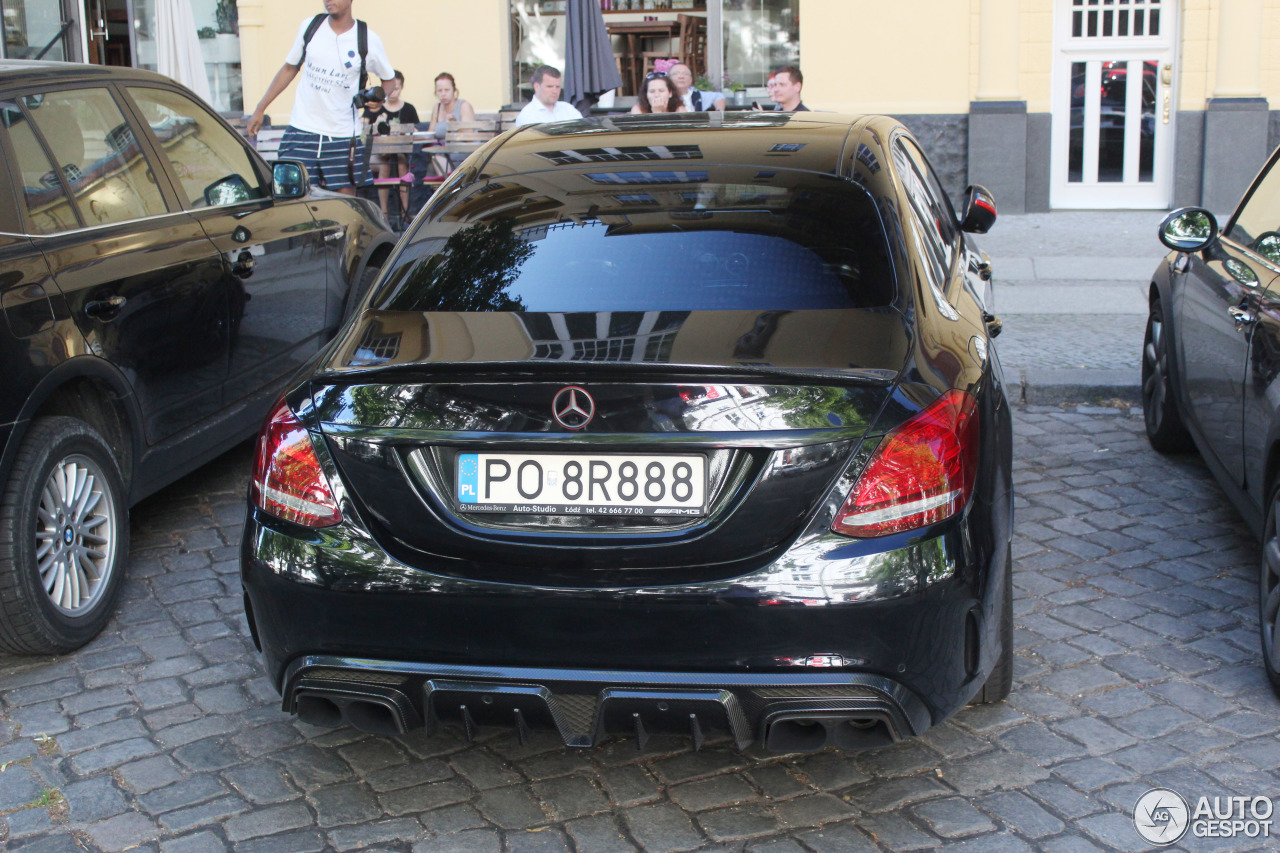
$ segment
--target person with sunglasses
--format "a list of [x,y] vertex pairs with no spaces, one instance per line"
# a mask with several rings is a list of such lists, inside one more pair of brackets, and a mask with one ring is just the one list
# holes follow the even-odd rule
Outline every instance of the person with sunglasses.
[[677,90],[685,107],[692,111],[701,111],[724,110],[726,106],[726,100],[720,92],[705,91],[694,88],[694,76],[688,65],[677,62],[668,69],[667,73],[670,80],[674,83]]
[[652,72],[646,75],[645,84],[636,103],[629,112],[642,114],[653,113],[671,113],[688,111],[682,102],[675,85],[665,72]]

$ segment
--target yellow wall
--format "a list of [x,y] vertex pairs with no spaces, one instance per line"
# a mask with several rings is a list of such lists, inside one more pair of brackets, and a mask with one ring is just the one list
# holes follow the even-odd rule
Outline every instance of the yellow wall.
[[[414,104],[424,118],[435,103],[432,80],[441,71],[449,71],[457,80],[461,95],[480,112],[494,112],[509,100],[509,27],[505,0],[354,0],[352,12],[381,37],[392,64],[406,76],[405,99]],[[252,110],[281,66],[302,21],[325,10],[320,0],[239,0],[244,100],[246,111]],[[286,124],[293,103],[293,85],[267,109],[277,127]]]
[[1051,110],[1051,82],[1054,54],[1054,0],[1022,0],[1020,24],[1020,65],[1021,95],[1027,102],[1027,108],[1029,113],[1045,113]]
[[1271,109],[1280,109],[1280,2],[1274,0],[1265,4],[1263,20],[1262,66],[1261,70],[1262,90],[1270,102]]
[[805,75],[804,100],[810,107],[846,112],[920,113],[967,113],[976,74],[967,37],[971,27],[970,0],[800,0],[800,63]]
[[[806,78],[804,98],[814,108],[851,112],[920,113],[967,113],[977,90],[980,0],[800,0],[801,62]],[[382,37],[392,61],[407,77],[406,97],[424,113],[433,105],[432,79],[440,70],[454,73],[463,95],[481,112],[493,112],[510,99],[508,0],[356,0],[353,10]],[[239,0],[246,110],[252,110],[281,64],[301,21],[324,10],[320,0]],[[1213,95],[1216,77],[1218,16],[1222,5],[1233,0],[1181,0],[1179,20],[1178,96],[1180,109],[1200,110]],[[1030,112],[1050,112],[1055,8],[1065,0],[1020,0],[1018,69],[1021,93]],[[1263,0],[1261,95],[1280,109],[1280,0]],[[293,98],[292,87],[269,108],[277,126],[286,123]]]
[[[853,112],[916,113],[967,113],[978,86],[980,0],[899,0],[889,3],[872,0],[800,0],[801,64],[806,76],[805,101],[816,108]],[[1019,27],[1021,49],[1018,59],[1021,96],[1028,101],[1028,110],[1044,112],[1050,108],[1054,0],[1022,0]]]
[[1212,93],[1217,57],[1216,45],[1217,11],[1209,0],[1183,0],[1180,27],[1179,86],[1178,97],[1180,109],[1199,110],[1204,109],[1206,100]]

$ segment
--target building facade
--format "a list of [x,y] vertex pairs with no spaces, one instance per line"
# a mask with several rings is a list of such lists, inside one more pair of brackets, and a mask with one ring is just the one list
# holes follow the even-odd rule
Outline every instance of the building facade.
[[[970,181],[988,185],[1006,212],[1077,208],[1160,208],[1200,203],[1220,213],[1229,209],[1280,137],[1280,43],[1280,0],[842,0],[600,0],[607,24],[690,14],[707,19],[707,75],[714,88],[743,85],[745,101],[767,103],[762,83],[769,67],[795,61],[805,70],[804,102],[814,109],[895,114],[918,134],[954,196]],[[406,76],[406,97],[425,114],[434,100],[432,79],[443,70],[456,76],[461,95],[485,113],[528,98],[527,72],[538,64],[564,62],[564,0],[356,0],[354,11],[381,35],[393,62]],[[51,43],[47,58],[153,65],[155,5],[169,0],[2,0],[5,56],[31,56]],[[252,109],[279,67],[302,19],[324,10],[319,0],[184,0],[192,3],[217,107],[230,111]],[[278,124],[286,121],[293,95],[288,91],[270,109]],[[675,46],[660,40],[644,44],[648,57]]]

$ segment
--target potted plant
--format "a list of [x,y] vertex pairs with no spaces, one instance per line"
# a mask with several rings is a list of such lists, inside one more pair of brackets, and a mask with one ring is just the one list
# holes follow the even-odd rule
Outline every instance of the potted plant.
[[238,9],[235,0],[218,0],[215,9],[216,28],[217,32],[215,53],[211,60],[218,63],[233,64],[240,62],[240,48],[238,36]]
[[745,85],[733,79],[731,75],[725,74],[723,77],[724,90],[730,92],[733,106],[738,107],[744,107],[746,103]]
[[217,23],[217,33],[226,34],[238,35],[238,9],[235,0],[218,0],[215,10],[215,15]]

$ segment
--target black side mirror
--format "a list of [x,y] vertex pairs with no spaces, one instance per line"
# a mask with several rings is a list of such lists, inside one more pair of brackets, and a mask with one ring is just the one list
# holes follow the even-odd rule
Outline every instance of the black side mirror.
[[294,199],[306,196],[309,192],[309,183],[308,174],[305,166],[301,161],[291,160],[279,160],[273,164],[273,173],[272,194],[275,199]]
[[1202,251],[1216,242],[1219,232],[1219,226],[1213,214],[1206,209],[1195,207],[1187,207],[1173,211],[1159,225],[1158,236],[1163,245],[1175,251],[1192,253]]
[[997,217],[997,211],[993,196],[986,188],[980,185],[971,185],[966,188],[965,210],[959,228],[966,233],[987,233],[994,224]]
[[234,204],[249,200],[253,197],[253,191],[243,177],[237,174],[231,174],[207,186],[203,194],[206,205],[211,206],[218,206]]

